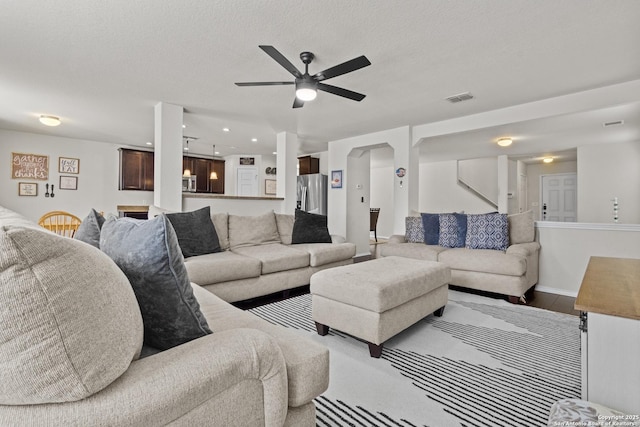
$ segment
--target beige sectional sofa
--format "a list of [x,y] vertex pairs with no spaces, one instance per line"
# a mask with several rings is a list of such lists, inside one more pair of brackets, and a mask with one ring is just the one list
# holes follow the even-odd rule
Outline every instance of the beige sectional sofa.
[[284,328],[273,325],[235,307],[193,283],[193,293],[212,333],[146,357],[140,357],[143,346],[143,324],[138,301],[127,277],[105,253],[91,245],[46,231],[12,211],[0,207],[0,324],[0,425],[63,426],[182,426],[205,425],[243,426],[253,425],[278,426],[315,426],[315,408],[312,400],[327,389],[329,376],[329,354],[325,347]]
[[538,268],[540,245],[535,240],[535,233],[533,217],[529,212],[509,216],[509,239],[510,243],[506,251],[487,249],[448,248],[436,245],[427,245],[423,243],[407,243],[404,235],[395,235],[390,237],[388,244],[381,245],[380,256],[397,256],[441,262],[451,268],[451,280],[450,284],[463,287],[507,295],[512,303],[526,302],[525,293],[538,282]]
[[195,256],[185,259],[185,265],[191,280],[228,302],[235,302],[307,285],[313,273],[325,269],[352,263],[356,252],[355,245],[338,236],[331,236],[333,243],[321,243],[291,244],[295,216],[268,212],[262,215],[250,216],[242,216],[223,213],[212,213],[211,217],[219,239],[222,252]]

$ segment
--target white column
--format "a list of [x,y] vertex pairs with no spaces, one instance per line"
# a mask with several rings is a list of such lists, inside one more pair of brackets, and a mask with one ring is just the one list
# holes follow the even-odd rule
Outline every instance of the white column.
[[154,205],[174,211],[182,211],[182,158],[183,154],[182,141],[183,107],[160,102],[154,107],[155,129],[154,181]]
[[297,135],[286,132],[277,133],[277,174],[276,178],[277,182],[277,190],[276,197],[284,198],[283,209],[282,213],[293,214],[296,208],[297,196],[297,163],[298,139]]
[[500,155],[498,158],[498,177],[497,175],[498,183],[498,211],[501,213],[508,213],[508,202],[509,180],[509,163],[508,156],[504,155]]

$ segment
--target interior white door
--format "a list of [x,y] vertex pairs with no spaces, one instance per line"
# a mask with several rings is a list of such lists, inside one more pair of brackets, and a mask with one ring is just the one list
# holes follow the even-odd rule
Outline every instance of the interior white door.
[[237,196],[259,196],[258,171],[256,167],[239,167],[237,170]]
[[541,178],[542,182],[541,186],[542,190],[541,217],[543,221],[573,222],[577,222],[577,177],[576,173],[544,175]]

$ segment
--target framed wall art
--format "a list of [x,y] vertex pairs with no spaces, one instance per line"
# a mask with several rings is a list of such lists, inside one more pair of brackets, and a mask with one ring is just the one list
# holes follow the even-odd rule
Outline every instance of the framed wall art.
[[18,195],[21,196],[37,196],[38,183],[24,182],[19,182],[18,185]]
[[77,190],[78,177],[72,176],[60,176],[59,187],[60,190]]
[[265,194],[268,195],[276,195],[277,191],[277,180],[265,179]]
[[342,170],[335,170],[331,172],[331,188],[342,188]]
[[79,159],[73,158],[59,157],[59,167],[58,171],[61,173],[79,174]]
[[47,180],[49,176],[49,156],[44,155],[21,153],[15,153],[11,152],[11,179],[24,179]]

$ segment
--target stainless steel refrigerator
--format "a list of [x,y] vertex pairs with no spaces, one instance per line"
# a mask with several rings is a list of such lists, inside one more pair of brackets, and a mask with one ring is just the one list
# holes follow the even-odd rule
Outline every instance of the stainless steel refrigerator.
[[316,214],[327,215],[327,175],[319,174],[310,174],[306,175],[301,175],[297,177],[297,207],[302,210],[307,212]]

